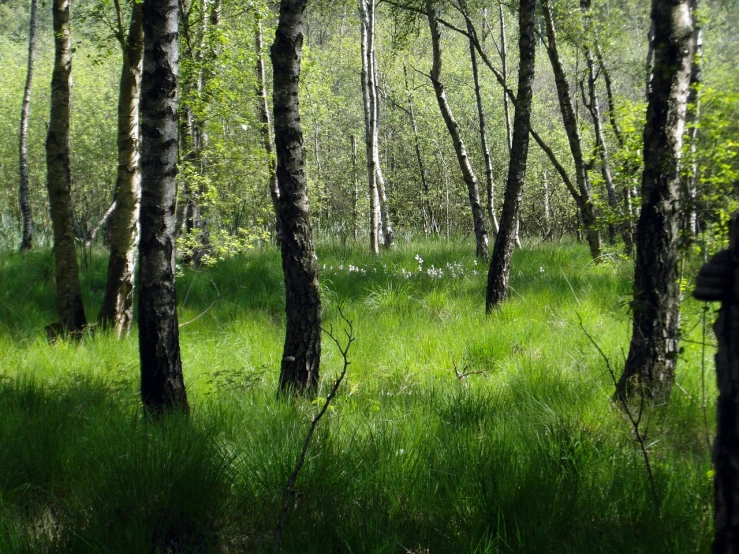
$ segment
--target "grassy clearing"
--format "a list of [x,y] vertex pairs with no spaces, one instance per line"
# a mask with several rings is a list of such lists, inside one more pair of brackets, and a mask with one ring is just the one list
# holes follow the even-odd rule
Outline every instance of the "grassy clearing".
[[[705,552],[710,548],[712,491],[708,440],[712,433],[715,394],[712,371],[707,378],[708,428],[704,422],[700,345],[687,342],[669,407],[649,410],[647,436],[661,507],[653,502],[639,450],[626,420],[608,399],[613,387],[600,357],[579,328],[579,318],[619,369],[628,345],[629,264],[592,265],[584,248],[576,245],[537,246],[515,253],[511,299],[490,318],[483,315],[486,268],[476,266],[464,243],[421,242],[401,245],[378,259],[350,246],[319,244],[325,325],[339,325],[338,306],[354,323],[357,336],[345,385],[319,427],[289,511],[282,550],[297,553]],[[269,552],[284,487],[318,403],[277,401],[275,395],[283,336],[283,289],[278,253],[271,248],[228,260],[198,273],[184,268],[178,289],[181,327],[186,382],[194,414],[190,420],[171,418],[158,426],[145,422],[139,406],[137,336],[120,342],[102,333],[77,345],[46,343],[42,327],[55,318],[48,251],[23,256],[0,251],[0,350],[0,553]],[[98,253],[82,279],[89,318],[102,297],[106,258]],[[324,341],[322,395],[341,368],[341,358],[329,341]],[[682,321],[692,340],[701,341],[701,307],[687,300]],[[458,380],[458,372],[480,372]]]

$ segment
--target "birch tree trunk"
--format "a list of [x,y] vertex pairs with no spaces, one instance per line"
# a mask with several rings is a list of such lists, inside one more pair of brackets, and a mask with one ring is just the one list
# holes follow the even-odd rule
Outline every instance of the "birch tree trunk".
[[690,168],[683,177],[683,193],[686,200],[685,219],[683,226],[691,237],[696,237],[699,231],[697,212],[697,186],[700,176],[700,170],[696,158],[698,138],[700,111],[700,87],[702,80],[702,29],[698,19],[695,15],[700,7],[700,0],[691,0],[690,5],[694,20],[694,26],[693,37],[695,54],[691,74],[689,95],[687,100],[686,129],[689,140],[690,162]]
[[474,231],[476,240],[476,256],[488,260],[488,238],[485,223],[485,216],[480,201],[478,180],[470,163],[464,142],[461,136],[461,132],[448,103],[444,87],[441,81],[442,58],[441,45],[441,35],[437,15],[436,8],[431,0],[426,0],[426,12],[429,24],[432,43],[433,62],[430,74],[431,79],[441,113],[453,142],[459,165],[468,190],[468,196],[473,218]]
[[[119,41],[122,49],[123,61],[119,91],[117,144],[118,148],[118,161],[116,185],[114,197],[115,207],[111,217],[110,252],[106,285],[103,301],[98,316],[98,323],[103,328],[114,327],[120,338],[130,330],[133,317],[134,278],[138,240],[141,187],[139,165],[139,106],[143,51],[143,37],[142,4],[134,1],[127,37],[124,36],[122,23],[119,19]],[[115,0],[117,14],[121,13],[119,2]]]
[[602,176],[606,188],[608,203],[614,215],[619,221],[618,225],[609,224],[614,231],[608,233],[614,235],[616,226],[620,230],[627,251],[631,250],[633,242],[630,226],[623,222],[624,216],[615,187],[611,171],[607,144],[601,118],[600,102],[598,97],[596,80],[598,72],[590,43],[596,43],[597,51],[597,38],[592,22],[592,0],[581,0],[581,10],[583,11],[584,27],[587,36],[583,46],[584,55],[586,60],[587,72],[588,93],[587,98],[583,90],[583,102],[590,115],[594,125],[595,145],[600,162]]
[[380,113],[379,92],[379,81],[375,48],[375,14],[376,6],[373,0],[368,3],[373,7],[370,13],[370,28],[369,55],[371,63],[371,98],[373,106],[373,154],[377,176],[377,186],[379,195],[383,237],[383,246],[388,249],[394,245],[394,231],[391,225],[385,181],[380,161],[379,146],[379,117]]
[[677,269],[680,207],[680,159],[693,54],[692,23],[688,0],[652,0],[651,16],[655,34],[654,71],[647,111],[647,118],[644,133],[644,170],[642,178],[642,202],[637,231],[633,307],[633,328],[629,352],[616,392],[622,398],[637,392],[667,399],[673,382],[678,349],[679,309],[680,294]]
[[303,37],[303,14],[307,0],[281,0],[278,25],[271,51],[273,70],[273,98],[277,160],[277,176],[280,189],[280,219],[282,226],[281,252],[286,294],[286,334],[281,365],[280,394],[296,392],[314,394],[318,385],[321,348],[321,308],[317,261],[312,236],[310,209],[305,171],[305,152],[299,112],[299,89],[300,67]]
[[583,154],[581,140],[569,85],[558,51],[552,11],[548,0],[542,0],[542,8],[546,25],[546,30],[548,41],[546,48],[553,69],[562,118],[575,168],[575,174],[578,192],[575,198],[581,215],[592,258],[598,261],[601,253],[601,237],[596,225],[596,218],[588,176]]
[[20,252],[28,252],[32,246],[32,218],[29,193],[28,146],[28,137],[30,110],[30,105],[36,48],[37,8],[38,0],[31,0],[27,73],[21,109],[19,144],[19,203],[21,218],[21,239]]
[[420,142],[412,94],[409,84],[407,70],[407,64],[403,65],[405,87],[408,100],[408,114],[410,118],[414,140],[414,147],[420,175],[422,188],[422,212],[424,224],[424,230],[426,235],[439,232],[439,225],[435,218],[430,199],[430,191],[425,166],[421,152]]
[[173,410],[189,411],[182,371],[179,342],[175,279],[175,215],[178,150],[178,82],[179,62],[178,39],[178,0],[143,0],[144,54],[140,107],[142,144],[141,155],[141,179],[142,191],[140,217],[141,224],[138,313],[142,400],[147,411],[154,416]]
[[258,107],[259,111],[263,144],[268,160],[269,188],[270,196],[275,214],[276,222],[276,230],[279,234],[280,229],[279,220],[279,197],[280,195],[276,171],[276,158],[273,146],[271,131],[271,120],[267,94],[264,59],[261,19],[257,19],[255,26],[255,43],[257,59],[256,67],[257,73],[257,85]]
[[365,124],[365,145],[368,181],[370,212],[370,248],[374,254],[379,254],[379,246],[382,241],[382,220],[379,194],[377,180],[377,166],[379,162],[374,153],[374,122],[375,112],[373,100],[375,90],[372,84],[373,76],[371,57],[370,42],[370,32],[371,26],[369,10],[374,0],[360,0],[361,30],[361,48],[362,62],[361,79]]
[[526,172],[530,127],[531,104],[533,94],[532,89],[535,67],[535,38],[534,25],[536,0],[521,0],[519,12],[519,60],[518,91],[516,99],[513,132],[513,139],[502,214],[488,274],[486,297],[486,313],[489,313],[508,297],[511,259],[515,243],[515,229],[521,198],[521,194]]
[[52,5],[55,55],[51,86],[51,107],[46,143],[47,183],[53,232],[57,302],[61,326],[65,332],[78,333],[87,325],[81,295],[78,264],[76,258],[71,191],[70,141],[71,69],[72,64],[70,34],[70,0],[54,0]]
[[[469,47],[478,114],[481,145],[485,162],[486,189],[487,205],[486,207],[488,219],[494,230],[495,235],[499,232],[499,227],[494,208],[494,180],[492,162],[488,143],[485,116],[479,82],[479,75],[477,57],[475,47],[471,37],[469,40]],[[467,21],[468,33],[472,36],[471,22]]]

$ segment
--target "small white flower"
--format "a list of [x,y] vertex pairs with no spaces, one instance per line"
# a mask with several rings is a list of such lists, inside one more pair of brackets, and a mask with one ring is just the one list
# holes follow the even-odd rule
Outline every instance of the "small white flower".
[[540,273],[544,273],[544,271],[545,271],[543,267],[540,266],[539,271]]

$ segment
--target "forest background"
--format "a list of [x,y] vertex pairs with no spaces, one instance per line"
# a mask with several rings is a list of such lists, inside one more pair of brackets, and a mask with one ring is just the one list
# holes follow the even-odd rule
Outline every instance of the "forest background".
[[[588,329],[617,368],[627,341],[631,265],[619,237],[605,246],[597,265],[575,239],[585,239],[579,208],[546,154],[531,146],[519,231],[524,247],[515,254],[512,301],[490,318],[482,319],[483,266],[474,257],[469,201],[429,79],[430,40],[424,18],[386,2],[377,6],[377,58],[380,119],[379,147],[396,247],[377,258],[370,254],[370,203],[364,176],[364,135],[358,6],[329,2],[309,5],[300,88],[309,188],[327,322],[336,322],[339,307],[353,319],[358,339],[344,397],[336,403],[306,468],[285,534],[288,551],[586,551],[705,551],[710,539],[710,419],[713,391],[705,372],[710,350],[706,311],[688,299],[683,307],[684,344],[676,390],[667,409],[649,405],[642,426],[655,474],[648,478],[633,430],[609,401],[612,379],[586,333]],[[40,9],[36,82],[31,109],[29,168],[36,252],[24,258],[12,253],[20,245],[17,160],[18,115],[26,68],[28,14],[24,3],[0,3],[1,126],[0,239],[2,243],[4,376],[3,463],[3,551],[230,551],[267,549],[284,485],[312,414],[328,391],[324,384],[317,401],[287,405],[273,400],[283,304],[269,190],[269,158],[261,130],[254,23],[260,19],[268,45],[274,15],[268,6],[224,3],[220,25],[208,37],[218,52],[205,87],[182,90],[182,105],[207,124],[206,172],[181,167],[180,199],[194,200],[207,223],[188,230],[184,213],[179,245],[183,260],[202,249],[202,265],[182,265],[179,285],[186,379],[195,395],[194,423],[174,420],[152,433],[138,414],[133,343],[104,335],[78,345],[47,346],[41,330],[54,316],[43,138],[49,109],[47,89],[53,55],[49,10]],[[704,32],[700,116],[684,148],[684,170],[699,175],[693,204],[699,225],[682,243],[684,291],[699,261],[725,245],[729,215],[737,206],[739,86],[736,71],[738,10],[733,2],[704,3],[699,14]],[[121,58],[109,29],[111,5],[79,2],[73,9],[74,84],[71,138],[75,232],[82,246],[111,205],[116,170],[116,114]],[[612,84],[612,105],[602,110],[613,178],[620,199],[638,202],[648,54],[649,8],[644,2],[595,4],[599,40]],[[486,175],[468,38],[446,29],[443,36],[445,87],[477,176]],[[540,22],[532,122],[570,174],[573,168]],[[492,205],[497,211],[509,158],[505,110],[500,84],[481,66],[480,79],[495,185]],[[603,238],[630,221],[625,202],[609,206],[584,91],[575,95],[579,126],[591,163],[593,197]],[[579,5],[561,2],[555,10],[563,62],[572,83],[587,82]],[[516,12],[497,6],[470,6],[486,52],[517,40]],[[105,271],[99,245],[80,248],[86,305],[99,305]],[[183,44],[182,78],[201,72],[205,59],[188,58]],[[516,73],[516,47],[508,49],[509,78]],[[443,16],[461,29],[465,22],[451,9]],[[600,71],[597,85],[604,107],[608,93]],[[327,363],[340,366],[340,356],[328,352]]]

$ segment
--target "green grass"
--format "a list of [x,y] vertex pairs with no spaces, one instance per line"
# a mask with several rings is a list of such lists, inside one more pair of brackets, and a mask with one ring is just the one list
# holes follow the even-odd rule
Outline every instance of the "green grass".
[[[501,310],[486,318],[483,310],[486,267],[475,266],[469,243],[429,241],[404,244],[375,258],[357,247],[327,244],[318,247],[325,325],[341,326],[338,307],[354,322],[357,339],[350,353],[352,363],[341,391],[319,426],[289,508],[282,551],[300,553],[346,553],[707,552],[710,546],[712,491],[708,442],[712,435],[715,391],[710,362],[707,389],[708,427],[704,424],[701,346],[686,342],[669,406],[647,410],[644,427],[661,505],[655,505],[637,442],[623,414],[611,404],[612,381],[600,356],[579,327],[579,318],[619,371],[628,345],[630,264],[591,264],[585,247],[571,244],[534,246],[514,254],[511,297]],[[196,272],[185,267],[177,284],[181,323],[181,347],[192,416],[152,424],[143,418],[138,393],[137,335],[121,341],[101,333],[78,344],[47,344],[42,327],[56,318],[49,251],[22,256],[0,251],[0,350],[0,553],[269,552],[285,485],[314,414],[342,365],[331,341],[324,340],[320,400],[287,402],[275,398],[283,337],[284,301],[279,256],[274,249],[254,251]],[[94,319],[104,284],[106,257],[97,251],[92,266],[81,275],[89,319]],[[686,300],[682,324],[694,341],[701,341],[701,306]],[[458,380],[458,372],[479,372]]]

